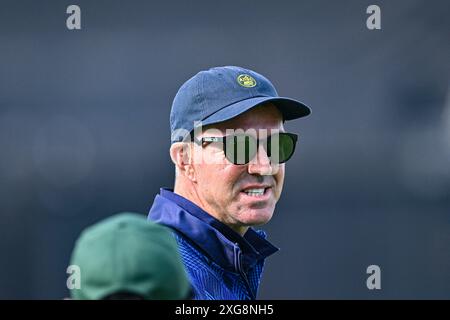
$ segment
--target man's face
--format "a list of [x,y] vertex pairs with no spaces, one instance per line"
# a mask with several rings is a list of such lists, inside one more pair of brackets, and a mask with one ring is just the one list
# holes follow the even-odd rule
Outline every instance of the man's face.
[[[281,194],[285,171],[284,164],[271,165],[265,149],[260,147],[257,153],[256,160],[244,165],[235,165],[227,160],[220,143],[212,143],[203,147],[203,162],[193,164],[196,175],[197,182],[195,186],[196,199],[201,203],[197,203],[209,213],[238,232],[242,234],[246,231],[248,226],[265,224],[271,219],[277,202]],[[267,104],[252,109],[233,119],[212,126],[215,130],[216,134],[207,130],[201,135],[202,137],[213,136],[217,137],[217,130],[221,131],[221,136],[225,135],[227,129],[239,129],[253,131],[260,137],[259,133],[266,131],[268,135],[272,130],[284,131],[281,113],[273,104]],[[262,195],[249,192],[256,189],[265,189]]]

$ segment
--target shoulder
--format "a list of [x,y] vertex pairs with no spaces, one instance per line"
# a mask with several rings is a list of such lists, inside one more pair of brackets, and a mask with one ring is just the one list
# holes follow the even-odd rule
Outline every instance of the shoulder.
[[192,242],[185,236],[177,231],[173,231],[173,233],[177,242],[179,250],[183,260],[188,268],[192,264],[196,265],[200,264],[204,264],[209,262],[207,256]]

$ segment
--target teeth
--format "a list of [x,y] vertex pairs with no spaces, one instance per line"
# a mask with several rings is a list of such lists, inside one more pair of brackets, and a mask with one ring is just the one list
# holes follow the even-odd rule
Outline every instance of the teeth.
[[249,189],[245,191],[246,194],[250,196],[262,196],[264,194],[264,190],[266,189],[263,188],[259,188],[255,189]]

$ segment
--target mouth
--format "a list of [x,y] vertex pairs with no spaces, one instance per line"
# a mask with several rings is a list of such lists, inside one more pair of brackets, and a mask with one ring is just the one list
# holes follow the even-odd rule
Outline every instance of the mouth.
[[244,196],[253,198],[254,199],[263,200],[269,197],[271,193],[272,188],[269,186],[258,186],[256,187],[252,186],[244,189],[241,192]]

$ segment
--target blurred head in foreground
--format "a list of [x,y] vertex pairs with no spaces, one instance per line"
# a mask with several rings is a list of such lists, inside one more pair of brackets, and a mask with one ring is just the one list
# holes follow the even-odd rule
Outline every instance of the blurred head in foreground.
[[190,294],[191,290],[177,247],[176,241],[171,233],[167,228],[149,221],[143,216],[133,213],[122,213],[113,216],[85,229],[76,242],[70,263],[79,267],[80,273],[80,288],[70,290],[72,299],[155,299],[159,300],[172,299],[188,299]]

